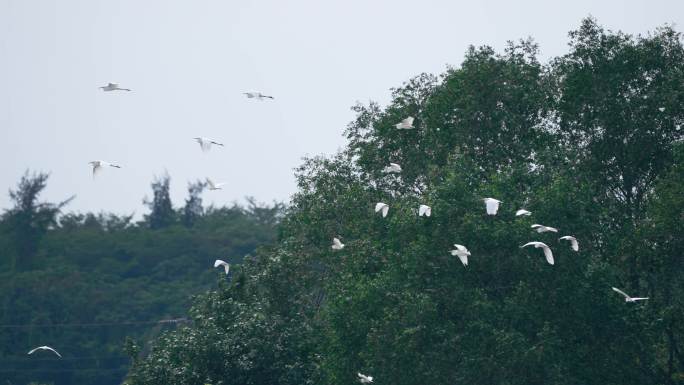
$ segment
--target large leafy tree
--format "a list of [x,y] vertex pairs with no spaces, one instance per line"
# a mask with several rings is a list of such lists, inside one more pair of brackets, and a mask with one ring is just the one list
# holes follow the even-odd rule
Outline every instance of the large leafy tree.
[[[373,375],[377,384],[453,383],[458,384],[672,384],[682,381],[682,287],[677,278],[681,272],[681,146],[683,50],[680,35],[668,27],[642,38],[604,30],[589,18],[570,34],[570,52],[546,65],[539,63],[534,42],[511,43],[500,55],[488,47],[470,48],[462,65],[439,77],[423,74],[393,90],[393,100],[384,108],[374,103],[354,107],[358,117],[347,128],[348,147],[334,156],[307,159],[297,171],[298,188],[280,228],[280,241],[275,248],[261,250],[228,285],[221,283],[219,289],[198,300],[193,311],[194,325],[161,339],[147,359],[136,356],[130,384],[185,383],[209,384],[244,383],[289,383],[284,368],[291,368],[298,381],[338,385],[355,383],[357,372]],[[540,250],[519,247],[535,239],[552,247],[556,265],[547,264]],[[627,304],[610,286],[650,298],[646,304]],[[466,245],[472,254],[467,267],[449,253],[455,243]],[[494,197],[504,201],[497,216],[486,215],[482,198]],[[536,233],[529,228],[535,222],[560,228],[561,233]],[[580,241],[579,253],[557,239],[561,235],[575,235]],[[415,117],[415,130],[397,130],[394,125],[409,115]],[[378,201],[391,206],[386,219],[372,211]],[[402,165],[401,174],[388,174],[382,170],[390,161]],[[432,217],[417,217],[419,203],[432,206]],[[340,237],[346,248],[334,252],[329,245],[333,237]],[[514,212],[523,207],[533,212],[531,217],[516,217]],[[269,352],[262,340],[277,341]]]

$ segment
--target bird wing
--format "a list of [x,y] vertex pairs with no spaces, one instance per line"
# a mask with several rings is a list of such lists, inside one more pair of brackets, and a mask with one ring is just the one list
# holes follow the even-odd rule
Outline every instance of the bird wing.
[[573,237],[571,240],[571,246],[574,251],[579,251],[579,245],[577,239]]
[[467,252],[467,248],[465,246],[458,244],[454,244],[454,247],[456,247],[456,249],[460,251]]
[[468,264],[468,258],[467,254],[463,253],[458,253],[456,254],[464,266],[467,266]]
[[542,244],[543,246],[538,245],[538,246],[535,247],[542,247],[546,259],[549,264],[554,265],[555,262],[554,261],[553,255],[551,249],[547,246]]
[[425,205],[420,205],[419,208],[419,216],[427,215],[427,210],[428,212],[429,207]]
[[625,298],[630,299],[631,297],[627,294],[619,289],[618,288],[612,287],[612,290],[624,296]]
[[50,347],[46,346],[44,347],[43,348],[43,349],[51,351],[57,355],[57,356],[61,358],[62,356],[54,349]]
[[93,171],[92,169],[93,177],[95,177],[102,169],[101,163],[93,163]]
[[215,189],[216,187],[216,186],[211,179],[207,178],[206,180],[208,185],[209,185],[210,189]]
[[486,198],[485,201],[487,214],[492,215],[496,215],[498,208],[500,202],[494,199],[488,198]]
[[649,299],[649,297],[635,297],[630,299],[632,299],[632,301],[645,300]]
[[31,354],[39,350],[47,350],[51,351],[61,358],[62,356],[54,349],[48,346],[42,346],[35,348],[28,352],[28,354]]
[[519,209],[521,210],[517,210],[515,215],[517,216],[524,215],[529,215],[530,213],[530,212],[524,209]]
[[218,188],[217,189],[227,184],[224,182],[220,182],[222,183],[216,183],[214,188]]
[[541,243],[542,242],[538,242],[534,241],[533,242],[529,242],[525,244],[522,246],[520,247],[523,248],[529,246],[533,246],[538,247],[537,245]]
[[118,87],[118,83],[108,83],[107,87],[110,88],[116,88]]
[[579,247],[578,242],[576,238],[572,236],[564,236],[558,239],[563,240],[569,240],[571,243],[571,247],[574,251],[578,251]]
[[333,238],[333,245],[337,247],[341,247],[343,246],[341,242],[338,238]]
[[383,209],[383,207],[387,206],[386,204],[382,202],[377,202],[375,208],[375,212],[377,212]]
[[414,118],[411,116],[410,116],[405,119],[404,119],[403,123],[404,121],[408,126],[412,126],[414,121]]
[[553,227],[546,227],[547,231],[555,232],[559,232],[557,231],[559,230]]
[[387,216],[389,208],[388,204],[387,206],[386,204],[382,209],[382,214],[383,218]]
[[216,267],[227,264],[225,261],[218,259],[217,259],[214,264],[214,267]]

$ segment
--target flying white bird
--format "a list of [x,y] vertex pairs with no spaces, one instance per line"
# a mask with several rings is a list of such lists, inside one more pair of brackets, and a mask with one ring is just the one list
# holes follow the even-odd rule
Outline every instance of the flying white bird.
[[116,83],[109,83],[105,86],[99,87],[101,89],[106,92],[111,91],[131,91],[131,89],[125,88],[120,88],[118,84]]
[[95,160],[88,163],[92,166],[92,169],[93,177],[101,171],[103,167],[107,166],[117,168],[121,168],[121,166],[104,161],[100,160]]
[[389,163],[389,165],[384,168],[383,171],[383,172],[388,173],[398,173],[402,171],[402,169],[400,165],[395,163]]
[[401,121],[401,122],[396,124],[395,127],[398,129],[414,129],[413,123],[414,119],[413,117],[409,116]]
[[549,264],[554,265],[554,260],[552,252],[550,248],[545,244],[541,242],[537,242],[535,241],[533,242],[529,242],[522,246],[520,247],[523,248],[532,245],[536,248],[542,248],[546,259]]
[[221,266],[223,266],[226,274],[230,273],[229,272],[230,264],[222,260],[218,259],[217,259],[214,264],[214,266],[215,268]]
[[657,109],[661,112],[664,112],[665,111],[665,107],[661,107]]
[[524,209],[520,209],[516,211],[515,216],[530,216],[531,214],[531,212]]
[[635,302],[641,300],[646,300],[650,298],[646,297],[631,297],[624,292],[619,289],[612,287],[612,290],[624,296],[626,302]]
[[61,358],[62,356],[54,349],[48,346],[40,346],[38,347],[33,349],[28,352],[29,355],[32,354],[37,351],[40,350],[52,351],[54,353],[59,357]]
[[499,207],[499,204],[503,202],[493,198],[485,198],[483,199],[486,205],[486,210],[488,215],[496,215]]
[[430,217],[431,215],[431,207],[423,204],[422,203],[419,207],[418,214],[419,216],[423,216]]
[[560,237],[559,240],[569,240],[571,243],[571,247],[573,250],[577,252],[579,249],[579,247],[578,242],[576,238],[572,236],[562,236],[564,237]]
[[378,203],[377,203],[375,207],[375,211],[376,213],[380,211],[382,211],[382,214],[383,218],[386,217],[389,209],[389,207],[386,203],[380,202]]
[[558,232],[558,229],[551,227],[541,225],[537,224],[533,224],[532,226],[531,224],[531,228],[536,230],[538,233],[549,232]]
[[337,238],[333,238],[333,243],[331,247],[334,250],[341,250],[346,246]]
[[244,94],[250,99],[255,98],[259,100],[264,100],[265,98],[274,99],[274,97],[273,96],[265,95],[260,92],[246,92],[242,94]]
[[195,137],[197,138],[192,138],[196,141],[197,141],[203,151],[206,152],[210,150],[212,145],[224,146],[223,144],[207,138],[201,137]]
[[457,256],[465,267],[468,265],[468,258],[471,254],[464,245],[454,244],[455,249],[450,251],[451,255],[453,256]]
[[211,179],[207,178],[206,181],[210,190],[221,190],[222,188],[226,183],[214,183]]
[[372,383],[373,381],[373,377],[371,376],[367,376],[360,373],[357,373],[358,378],[359,382],[363,383],[364,384]]

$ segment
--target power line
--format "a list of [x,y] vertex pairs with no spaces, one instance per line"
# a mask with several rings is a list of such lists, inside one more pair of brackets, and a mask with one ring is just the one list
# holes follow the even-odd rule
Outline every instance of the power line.
[[133,321],[111,322],[89,323],[71,323],[49,324],[6,324],[0,325],[0,328],[36,328],[77,327],[99,327],[108,326],[131,325],[161,324],[177,324],[189,322],[191,321],[186,318],[176,318],[174,319],[167,319],[155,321]]

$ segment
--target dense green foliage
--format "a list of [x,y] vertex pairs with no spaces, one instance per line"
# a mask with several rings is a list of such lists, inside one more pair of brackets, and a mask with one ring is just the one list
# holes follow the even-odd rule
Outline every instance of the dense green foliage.
[[[58,385],[119,385],[131,364],[123,349],[126,336],[150,340],[163,329],[174,328],[178,323],[156,321],[184,318],[192,296],[215,286],[216,276],[226,280],[224,271],[212,269],[216,258],[238,263],[258,246],[272,243],[276,237],[276,225],[282,214],[282,204],[266,207],[257,205],[252,199],[246,209],[240,206],[203,208],[201,198],[203,183],[191,183],[185,207],[174,209],[169,198],[168,176],[153,182],[154,199],[149,204],[151,212],[135,224],[130,216],[60,213],[67,202],[57,204],[41,203],[38,198],[48,179],[47,174],[27,174],[10,194],[15,204],[0,217],[0,297],[3,303],[0,317],[0,380],[13,384],[26,384],[30,381]],[[41,345],[53,346],[65,357],[58,359],[50,353],[25,354],[32,348]]]
[[[297,172],[299,188],[281,225],[279,243],[245,261],[235,279],[198,298],[191,309],[192,324],[164,334],[145,355],[135,343],[129,347],[135,363],[126,383],[133,385],[324,384],[355,384],[357,371],[373,376],[376,384],[672,384],[684,382],[684,259],[684,150],[681,126],[684,121],[684,51],[680,34],[667,27],[638,37],[603,30],[593,19],[587,19],[570,36],[570,52],[544,65],[537,60],[537,48],[530,40],[512,44],[500,55],[487,47],[469,49],[462,65],[440,76],[420,75],[394,91],[392,102],[384,108],[374,103],[356,106],[357,118],[347,129],[348,147],[334,157],[308,159]],[[519,248],[533,239],[549,244],[555,254],[555,266],[546,263],[540,249]],[[472,253],[467,268],[448,252],[454,243],[466,245]],[[494,197],[504,201],[497,216],[486,216],[483,197]],[[627,304],[611,287],[651,299]],[[561,232],[539,234],[529,229],[533,222],[558,227]],[[393,126],[407,116],[415,116],[415,130],[398,130]],[[557,238],[574,234],[580,241],[579,253]],[[376,201],[391,205],[386,219],[372,211]],[[400,176],[382,172],[389,161],[402,164]],[[416,216],[419,203],[433,207],[430,218]],[[330,249],[332,237],[340,237],[346,247],[338,252]],[[518,208],[532,210],[531,217],[515,217]]]

